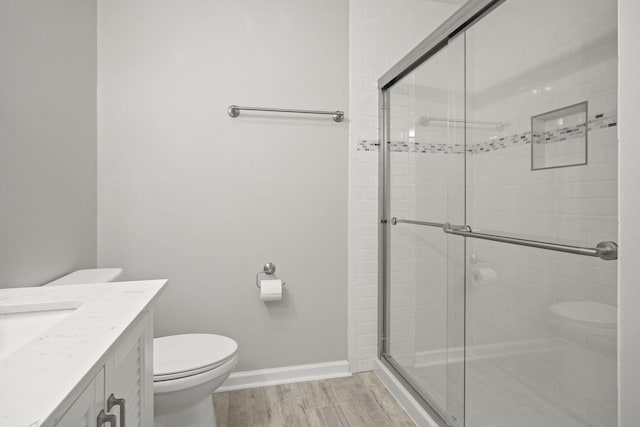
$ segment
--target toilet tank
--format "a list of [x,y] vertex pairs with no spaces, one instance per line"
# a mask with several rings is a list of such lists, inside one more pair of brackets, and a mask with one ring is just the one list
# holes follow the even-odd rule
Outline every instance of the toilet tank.
[[77,270],[58,279],[44,285],[42,286],[51,286],[68,285],[81,284],[102,283],[116,281],[117,278],[121,276],[123,269],[121,268],[97,268],[95,269],[89,269]]

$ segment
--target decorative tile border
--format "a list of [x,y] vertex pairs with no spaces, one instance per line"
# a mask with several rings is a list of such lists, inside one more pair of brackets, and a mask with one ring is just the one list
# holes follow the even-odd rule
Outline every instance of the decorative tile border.
[[357,143],[357,150],[360,151],[379,151],[379,141],[377,140],[373,141],[363,140],[359,140]]
[[[584,123],[576,126],[558,129],[558,130],[549,131],[545,132],[541,135],[534,133],[534,137],[538,137],[536,140],[536,144],[542,144],[555,143],[564,141],[568,139],[575,139],[579,138],[584,139],[586,133]],[[540,136],[544,137],[541,140]]]
[[[494,138],[467,146],[466,152],[470,154],[478,154],[531,143],[531,136],[530,132],[524,132],[519,134],[515,134],[498,138]],[[391,151],[396,152],[400,152],[440,154],[462,154],[465,148],[459,144],[452,145],[417,142],[391,141]],[[546,132],[545,143],[552,143],[566,141],[580,136],[584,136],[584,125],[557,129],[551,132]],[[599,113],[591,116],[588,122],[590,132],[617,126],[617,112],[607,114]],[[379,151],[379,142],[376,140],[358,140],[357,147],[357,151]]]

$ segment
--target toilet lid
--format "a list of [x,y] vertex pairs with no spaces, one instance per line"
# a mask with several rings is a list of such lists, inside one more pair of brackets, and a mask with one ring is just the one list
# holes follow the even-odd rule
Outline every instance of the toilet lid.
[[182,334],[153,339],[154,351],[153,370],[155,379],[170,379],[184,377],[191,373],[198,373],[210,370],[225,362],[236,354],[238,344],[232,339],[224,336],[211,334]]
[[554,314],[563,318],[591,326],[603,328],[615,328],[617,324],[617,308],[603,303],[592,301],[572,301],[553,304],[550,309]]

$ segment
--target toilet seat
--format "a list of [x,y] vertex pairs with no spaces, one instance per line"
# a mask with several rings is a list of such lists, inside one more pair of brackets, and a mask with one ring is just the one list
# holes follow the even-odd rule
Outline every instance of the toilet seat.
[[211,334],[181,334],[154,339],[154,359],[153,368],[154,374],[153,381],[157,382],[181,379],[213,370],[223,365],[236,356],[238,345],[233,339],[224,336]]
[[170,395],[174,393],[192,393],[201,394],[197,389],[203,387],[209,390],[206,394],[210,394],[220,386],[233,370],[237,363],[237,355],[226,362],[211,370],[203,372],[199,374],[187,376],[170,380],[154,380],[153,383],[154,394],[156,398],[164,394]]

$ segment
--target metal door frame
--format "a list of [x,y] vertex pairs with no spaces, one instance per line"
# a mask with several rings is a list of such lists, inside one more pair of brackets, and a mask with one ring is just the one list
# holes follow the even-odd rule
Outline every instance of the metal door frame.
[[389,320],[386,315],[385,308],[389,300],[389,290],[390,272],[387,246],[390,241],[390,223],[389,219],[390,205],[388,194],[390,189],[389,162],[390,131],[389,126],[389,90],[393,85],[422,64],[447,45],[449,40],[468,28],[496,7],[507,0],[469,0],[432,33],[385,73],[378,81],[379,103],[379,187],[378,262],[378,358],[394,375],[416,399],[433,419],[442,427],[447,427],[446,414],[441,414],[418,389],[404,373],[402,368],[387,357],[387,334],[389,330]]

